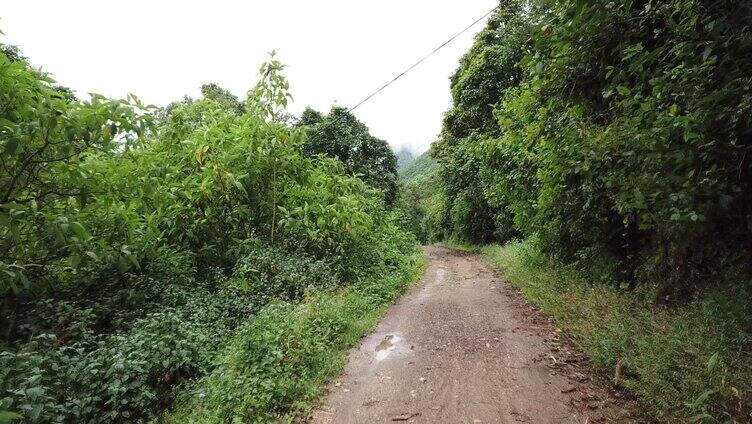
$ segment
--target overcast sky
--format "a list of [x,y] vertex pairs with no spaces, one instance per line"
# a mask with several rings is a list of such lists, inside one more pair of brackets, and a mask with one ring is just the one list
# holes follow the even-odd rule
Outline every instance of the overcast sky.
[[[498,0],[396,0],[368,1],[359,0],[175,1],[137,0],[126,1],[38,0],[5,0],[0,11],[0,29],[6,34],[0,39],[4,43],[17,45],[33,64],[52,74],[57,81],[81,94],[95,92],[111,97],[123,97],[131,92],[147,102],[162,106],[187,95],[197,98],[201,84],[214,81],[242,98],[249,87],[255,83],[258,66],[272,49],[276,49],[280,60],[288,65],[287,73],[294,99],[289,111],[298,115],[306,105],[328,112],[332,105],[351,106],[495,6]],[[449,77],[457,67],[459,58],[470,47],[474,35],[483,27],[483,21],[354,112],[378,136],[397,148],[405,146],[416,152],[425,151],[440,131],[442,116],[450,104]]]

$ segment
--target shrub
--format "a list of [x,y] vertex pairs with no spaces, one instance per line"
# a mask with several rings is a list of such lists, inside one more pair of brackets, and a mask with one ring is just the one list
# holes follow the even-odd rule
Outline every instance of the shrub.
[[[261,68],[261,81],[250,90],[244,104],[214,84],[203,87],[204,99],[176,102],[155,117],[133,97],[127,103],[94,96],[91,101],[79,101],[16,55],[9,55],[0,52],[0,156],[3,162],[0,173],[0,319],[0,421],[11,418],[10,412],[21,414],[26,422],[148,422],[170,405],[179,389],[215,370],[217,357],[240,329],[250,328],[258,311],[270,302],[289,302],[291,309],[310,291],[332,291],[339,285],[359,283],[366,275],[403,270],[406,256],[414,253],[415,239],[394,226],[392,214],[384,208],[384,194],[348,173],[338,159],[306,156],[301,151],[306,132],[290,124],[282,111],[290,97],[281,62],[273,59]],[[352,314],[343,318],[332,331],[346,333]],[[250,368],[268,366],[263,355]]]
[[284,302],[275,302],[263,310],[257,318],[242,328],[220,358],[217,368],[182,394],[174,409],[161,418],[166,423],[199,422],[207,423],[242,422],[259,423],[290,420],[310,407],[321,391],[326,380],[338,372],[344,363],[348,349],[359,341],[361,336],[374,327],[385,305],[394,300],[413,281],[422,273],[423,260],[408,236],[402,244],[398,242],[386,262],[370,268],[367,276],[351,287],[334,291],[311,291],[303,303],[297,305]]
[[441,139],[434,145],[447,201],[441,226],[452,231],[452,237],[481,243],[494,235],[499,242],[519,236],[539,238],[548,253],[568,262],[595,263],[604,258],[614,262],[612,280],[634,286],[650,280],[663,282],[656,300],[667,303],[687,301],[718,279],[728,265],[749,271],[752,233],[750,138],[752,98],[749,56],[744,54],[751,39],[752,7],[731,1],[701,2],[697,0],[605,2],[568,1],[548,3],[506,2],[477,38],[452,81],[453,109],[447,114]]

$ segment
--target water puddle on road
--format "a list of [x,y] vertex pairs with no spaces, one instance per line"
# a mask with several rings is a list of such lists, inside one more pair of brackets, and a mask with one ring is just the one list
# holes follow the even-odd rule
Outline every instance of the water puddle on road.
[[436,271],[437,280],[440,282],[443,282],[445,278],[446,273],[446,269],[444,268],[438,268]]
[[375,356],[377,361],[381,361],[387,358],[394,350],[401,339],[400,337],[391,334],[385,336],[383,340],[376,346],[375,350],[376,354]]

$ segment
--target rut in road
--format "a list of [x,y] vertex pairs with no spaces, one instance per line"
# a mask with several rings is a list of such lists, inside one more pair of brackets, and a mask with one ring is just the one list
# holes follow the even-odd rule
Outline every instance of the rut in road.
[[558,337],[549,320],[536,312],[506,283],[487,266],[479,255],[465,254],[441,247],[426,247],[429,262],[426,274],[421,282],[388,311],[373,334],[363,339],[360,347],[352,352],[343,375],[329,386],[329,393],[307,421],[311,423],[376,423],[399,422],[432,423],[551,423],[643,422],[636,413],[636,406],[604,382],[587,373],[583,358],[572,345]]

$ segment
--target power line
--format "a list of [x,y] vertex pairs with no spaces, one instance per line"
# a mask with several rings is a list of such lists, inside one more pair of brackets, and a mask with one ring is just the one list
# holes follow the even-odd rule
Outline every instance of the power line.
[[[492,9],[444,42],[403,71],[355,105],[348,109],[347,112],[350,113],[365,103],[419,65],[433,55],[456,39],[478,23],[496,11],[499,7],[498,5]],[[330,126],[338,122],[339,122],[341,118],[327,124],[311,136],[311,138],[318,135]]]

